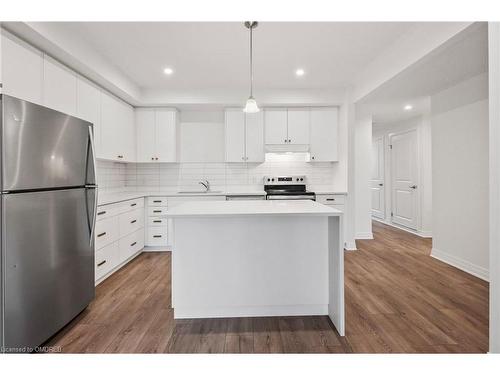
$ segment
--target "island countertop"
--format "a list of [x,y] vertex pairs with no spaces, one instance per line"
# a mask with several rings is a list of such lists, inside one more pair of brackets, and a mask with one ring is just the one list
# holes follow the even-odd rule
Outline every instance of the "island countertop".
[[191,202],[182,203],[168,211],[166,216],[171,218],[182,217],[205,217],[228,216],[263,216],[284,216],[289,215],[312,216],[341,216],[343,211],[309,200],[287,200],[281,201],[263,200],[261,201],[213,201]]

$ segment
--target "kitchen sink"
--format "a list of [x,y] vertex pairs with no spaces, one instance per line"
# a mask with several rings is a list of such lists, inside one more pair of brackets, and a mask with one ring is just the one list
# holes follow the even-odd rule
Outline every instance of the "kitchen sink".
[[214,190],[206,191],[192,190],[190,191],[180,191],[177,193],[182,194],[211,194],[216,193],[214,194],[221,193],[223,192],[221,191],[212,191]]

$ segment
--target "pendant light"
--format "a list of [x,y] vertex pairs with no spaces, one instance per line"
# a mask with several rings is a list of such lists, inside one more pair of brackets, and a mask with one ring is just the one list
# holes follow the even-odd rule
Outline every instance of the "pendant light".
[[249,113],[255,113],[260,111],[256,101],[253,96],[253,29],[258,26],[258,22],[254,21],[246,21],[244,24],[246,28],[248,28],[250,32],[250,95],[246,102],[245,108],[243,110],[244,112]]

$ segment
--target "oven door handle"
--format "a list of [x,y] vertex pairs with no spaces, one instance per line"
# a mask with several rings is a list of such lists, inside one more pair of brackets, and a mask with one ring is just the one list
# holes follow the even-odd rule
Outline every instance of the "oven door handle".
[[315,195],[295,195],[291,196],[283,195],[268,195],[267,198],[267,200],[315,200]]

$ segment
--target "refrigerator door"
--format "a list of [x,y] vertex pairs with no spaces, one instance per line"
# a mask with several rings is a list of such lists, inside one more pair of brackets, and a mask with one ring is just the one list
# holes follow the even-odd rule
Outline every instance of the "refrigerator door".
[[2,153],[2,191],[8,191],[42,189],[85,185],[87,175],[89,139],[89,128],[92,124],[83,120],[26,101],[3,95]]
[[9,194],[2,194],[2,248],[4,264],[4,343],[6,348],[36,347],[48,339],[84,309],[94,297],[94,250],[90,240],[89,211],[90,210],[87,189],[77,189]]

